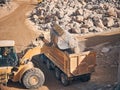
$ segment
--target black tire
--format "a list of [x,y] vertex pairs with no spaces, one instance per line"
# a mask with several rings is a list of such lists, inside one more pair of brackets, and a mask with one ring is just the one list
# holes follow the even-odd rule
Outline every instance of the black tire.
[[50,65],[53,71],[55,68],[55,67],[54,63],[51,62]]
[[23,74],[22,81],[23,85],[27,88],[37,88],[43,85],[45,81],[45,78],[43,73],[40,69],[36,68],[33,68],[27,71]]
[[91,74],[87,74],[80,76],[80,78],[82,82],[86,82],[90,80],[91,78]]
[[45,58],[46,60],[46,58],[44,54],[41,54],[40,57],[41,61],[45,64],[46,62]]
[[57,79],[58,80],[62,79],[61,78],[61,70],[60,69],[56,67],[55,70],[55,76]]
[[39,68],[40,67],[38,61],[37,61],[34,59],[31,60],[34,66],[34,67]]
[[64,86],[68,86],[69,84],[70,83],[68,78],[67,75],[66,75],[63,73],[61,73],[61,82]]
[[51,70],[52,69],[51,62],[51,61],[47,59],[47,60],[46,64],[48,69]]

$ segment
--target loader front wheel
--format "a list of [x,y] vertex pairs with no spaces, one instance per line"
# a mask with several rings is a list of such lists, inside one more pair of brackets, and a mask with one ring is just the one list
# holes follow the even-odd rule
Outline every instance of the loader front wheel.
[[22,81],[23,85],[27,88],[37,88],[43,85],[45,80],[43,72],[39,69],[37,68],[33,68],[29,70],[28,70],[23,74]]

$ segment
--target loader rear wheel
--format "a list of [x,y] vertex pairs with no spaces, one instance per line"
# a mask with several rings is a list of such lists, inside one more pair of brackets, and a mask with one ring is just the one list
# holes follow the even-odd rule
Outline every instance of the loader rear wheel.
[[27,88],[37,88],[43,85],[45,80],[43,72],[39,69],[37,68],[33,68],[27,71],[23,74],[22,81],[23,85]]

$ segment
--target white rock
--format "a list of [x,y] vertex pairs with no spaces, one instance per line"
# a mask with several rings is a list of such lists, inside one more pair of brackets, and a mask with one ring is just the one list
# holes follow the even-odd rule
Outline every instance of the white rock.
[[98,88],[100,89],[96,89],[99,90],[104,90],[102,88]]
[[107,87],[109,88],[113,85],[108,84]]
[[120,18],[120,10],[116,10],[117,16],[117,18]]
[[117,12],[116,14],[115,8],[111,7],[109,7],[108,12],[107,10],[108,15],[112,16],[117,17]]
[[89,32],[96,32],[95,28],[96,30],[96,27],[94,26],[89,28]]
[[34,8],[32,12],[33,14],[37,12],[36,8],[35,10]]
[[102,32],[104,30],[102,28],[98,27],[96,27],[95,30],[97,32]]
[[93,21],[90,19],[84,21],[84,22],[86,26],[87,24],[88,28],[93,26]]
[[97,17],[92,18],[94,19],[94,25],[101,28],[105,28],[104,27],[103,23],[101,19]]
[[109,4],[105,2],[103,5],[103,9],[107,10],[109,8]]
[[76,12],[77,15],[83,15],[83,9],[79,8],[81,9],[77,9]]
[[104,30],[102,28],[93,26],[94,27],[89,28],[89,31],[92,32],[102,32]]
[[90,10],[90,8],[91,10],[93,6],[90,4],[85,7]]
[[81,4],[85,6],[86,4],[87,3],[83,0],[78,0]]
[[77,16],[76,17],[76,21],[80,23],[81,22],[83,21],[84,17],[79,15]]
[[88,33],[89,32],[88,28],[80,28],[82,34]]
[[33,17],[36,21],[38,18],[38,16],[37,15],[33,15]]
[[114,21],[113,18],[107,18],[108,23],[107,24],[108,27],[110,27],[114,25]]
[[92,11],[85,9],[84,10],[83,15],[85,20],[86,19],[92,14]]
[[79,23],[74,23],[73,27],[76,33],[80,33],[80,27]]
[[101,52],[106,53],[110,51],[110,49],[106,47],[103,47],[101,51]]

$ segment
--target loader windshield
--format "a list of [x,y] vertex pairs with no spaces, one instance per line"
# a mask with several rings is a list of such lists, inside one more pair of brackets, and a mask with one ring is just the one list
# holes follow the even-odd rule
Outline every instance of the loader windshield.
[[18,63],[18,59],[16,53],[14,49],[14,47],[0,47],[0,67],[5,66],[16,66]]

